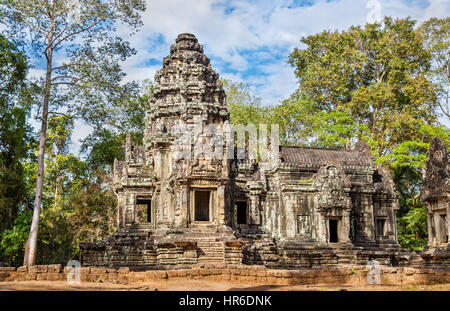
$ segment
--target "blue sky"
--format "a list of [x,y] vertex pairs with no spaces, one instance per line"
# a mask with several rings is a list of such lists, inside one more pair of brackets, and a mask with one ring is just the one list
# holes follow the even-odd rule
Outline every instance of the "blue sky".
[[263,0],[197,0],[193,1],[179,0],[148,0],[147,11],[143,17],[144,26],[140,33],[130,39],[139,52],[124,64],[129,79],[153,78],[155,72],[160,68],[163,57],[167,55],[170,47],[179,33],[188,32],[195,34],[205,49],[205,53],[211,58],[212,64],[221,77],[249,83],[255,95],[261,96],[265,104],[275,104],[292,93],[296,87],[296,80],[291,67],[286,63],[289,54],[295,47],[299,47],[301,37],[326,30],[342,30],[354,25],[364,25],[377,5],[381,16],[405,17],[409,16],[420,21],[433,17],[444,17],[450,15],[450,0],[398,0],[394,1],[376,0],[282,0],[275,1]]
[[[420,22],[432,17],[443,17],[450,16],[450,0],[256,0],[147,0],[147,10],[143,16],[143,26],[137,34],[128,39],[138,52],[122,64],[128,80],[153,79],[155,72],[162,67],[162,59],[169,54],[169,48],[174,42],[178,34],[188,32],[195,34],[199,41],[204,47],[205,53],[211,60],[212,65],[220,77],[248,83],[254,95],[260,96],[265,104],[272,105],[287,97],[296,89],[297,85],[293,70],[287,63],[288,56],[295,47],[300,47],[300,37],[320,32],[324,30],[342,30],[354,25],[363,25],[369,20],[377,16],[412,17]],[[73,136],[73,151],[77,152],[79,148],[79,139],[84,138],[91,130],[80,122]],[[126,37],[129,30],[119,27],[119,31]]]

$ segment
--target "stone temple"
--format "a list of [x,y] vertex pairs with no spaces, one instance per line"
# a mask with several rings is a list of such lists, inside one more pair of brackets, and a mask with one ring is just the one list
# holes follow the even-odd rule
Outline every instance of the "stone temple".
[[[250,156],[252,152],[235,147],[234,140],[225,139],[215,132],[206,130],[211,125],[225,133],[229,120],[225,93],[218,76],[195,36],[191,34],[180,34],[170,49],[170,55],[164,58],[162,69],[155,74],[153,92],[150,97],[150,107],[147,112],[143,146],[133,146],[127,137],[125,162],[116,161],[114,167],[114,185],[118,200],[117,231],[101,243],[81,243],[83,265],[87,266],[130,267],[135,270],[148,269],[188,268],[203,264],[256,264],[271,267],[297,268],[341,264],[364,264],[372,258],[383,264],[397,264],[403,260],[405,252],[401,251],[397,242],[396,217],[398,202],[393,181],[388,170],[375,164],[368,146],[361,140],[353,150],[340,150],[283,146],[278,146],[276,135],[268,139],[269,152],[265,159]],[[224,151],[222,158],[205,152],[205,148]]]
[[447,263],[447,268],[450,264],[450,244],[449,242],[450,228],[450,153],[440,138],[434,138],[430,146],[428,153],[428,161],[424,172],[423,181],[423,185],[421,191],[421,200],[425,205],[427,209],[428,237],[428,243],[427,248],[421,254],[423,260],[428,264],[442,264]]

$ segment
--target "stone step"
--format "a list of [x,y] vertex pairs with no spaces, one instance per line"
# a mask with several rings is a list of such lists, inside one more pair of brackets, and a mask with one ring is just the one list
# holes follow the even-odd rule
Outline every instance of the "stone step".
[[197,247],[201,250],[209,252],[224,252],[224,251],[223,247]]
[[220,243],[213,242],[215,243],[207,242],[197,241],[197,246],[200,247],[208,247],[223,248],[223,243],[218,242]]
[[224,256],[224,252],[222,251],[211,251],[199,250],[198,253],[199,256],[213,256],[211,257],[217,256],[222,257]]
[[198,253],[198,258],[204,257],[213,258],[213,257],[216,258],[223,258],[225,257],[223,253]]
[[200,257],[197,262],[200,263],[221,263],[225,262],[224,258],[220,258],[204,257]]
[[222,247],[205,247],[197,246],[197,250],[198,249],[205,251],[212,252],[210,251],[220,252],[224,252],[224,248]]
[[203,252],[206,253],[224,253],[224,249],[222,248],[205,248],[199,247],[198,249]]
[[222,246],[216,247],[210,247],[212,246],[208,247],[200,246],[197,245],[198,248],[204,251],[207,251],[212,252],[210,251],[219,252],[223,252],[224,250]]

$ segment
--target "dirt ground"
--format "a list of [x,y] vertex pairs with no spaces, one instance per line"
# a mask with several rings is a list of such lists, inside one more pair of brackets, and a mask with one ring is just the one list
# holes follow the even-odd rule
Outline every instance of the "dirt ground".
[[40,281],[18,282],[0,282],[0,291],[104,291],[228,291],[232,290],[243,291],[341,291],[440,291],[450,291],[450,283],[446,284],[430,285],[406,285],[402,286],[382,285],[350,286],[310,285],[257,285],[229,282],[221,282],[193,280],[188,281],[162,280],[163,281],[126,285],[122,284],[100,283],[92,283],[70,284],[66,282],[52,282]]

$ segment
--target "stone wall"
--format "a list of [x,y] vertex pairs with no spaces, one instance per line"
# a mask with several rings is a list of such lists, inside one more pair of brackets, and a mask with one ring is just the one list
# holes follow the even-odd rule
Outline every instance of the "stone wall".
[[103,243],[94,244],[90,243],[82,243],[83,251],[83,266],[88,266],[109,268],[128,267],[135,271],[137,270],[160,269],[190,268],[193,265],[197,264],[197,257],[196,242],[179,242],[171,243],[167,242],[159,243],[148,243],[144,241],[125,241],[117,242],[117,241],[109,244]]
[[[343,285],[367,285],[367,275],[369,271],[366,266],[357,265],[353,266],[327,267],[311,269],[285,270],[268,269],[263,266],[231,265],[203,265],[191,269],[169,270],[165,271],[153,270],[138,272],[132,272],[127,268],[113,269],[86,267],[80,268],[81,276],[81,282],[88,282],[125,284],[166,280],[200,280],[223,281],[232,281],[256,284],[293,285],[318,284]],[[450,283],[450,269],[431,269],[400,267],[381,267],[381,285],[418,285]],[[66,281],[71,268],[64,268],[60,265],[20,267],[0,267],[0,282],[23,281]]]
[[[384,266],[410,267],[450,267],[450,252],[446,249],[421,252],[417,254],[403,250],[360,247],[331,247],[325,244],[319,245],[315,243],[299,243],[295,241],[286,241],[277,243],[268,241],[234,240],[217,241],[203,237],[194,241],[173,240],[151,243],[144,241],[114,241],[108,244],[92,244],[88,243],[80,244],[83,250],[82,265],[88,267],[116,268],[127,267],[132,271],[157,270],[188,269],[202,263],[220,263],[230,265],[242,264],[247,265],[263,265],[268,268],[287,269],[303,269],[337,265],[366,265],[368,261],[375,260]],[[218,251],[216,245],[220,246]]]

